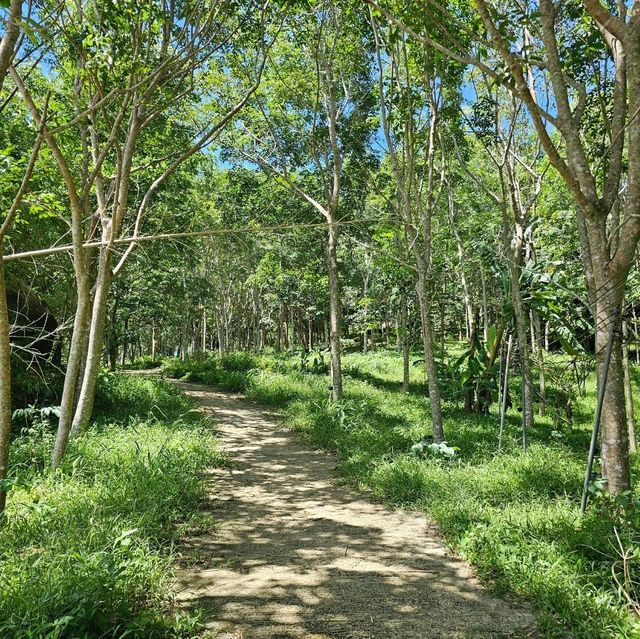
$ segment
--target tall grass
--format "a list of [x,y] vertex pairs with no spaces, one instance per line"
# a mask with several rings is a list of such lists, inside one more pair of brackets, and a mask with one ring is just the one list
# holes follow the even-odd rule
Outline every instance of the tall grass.
[[[53,436],[52,429],[43,424],[33,426],[14,442],[12,462],[13,483],[4,524],[0,528],[0,637],[61,639],[67,637],[129,637],[134,638],[191,636],[197,627],[197,618],[175,612],[169,592],[172,561],[171,553],[176,534],[176,524],[195,510],[205,491],[200,471],[220,461],[209,425],[192,410],[194,406],[177,390],[159,381],[117,376],[102,380],[100,406],[101,421],[72,444],[62,468],[55,472],[46,469]],[[109,407],[114,407],[118,422],[109,422]],[[177,417],[179,413],[187,413],[187,420]]]
[[[593,402],[593,383],[586,398],[575,398],[574,424],[554,424],[551,418],[537,419],[526,454],[521,449],[520,414],[513,409],[508,416],[503,451],[497,451],[498,416],[466,415],[457,404],[444,404],[446,439],[459,451],[453,460],[415,455],[410,448],[432,431],[421,367],[411,370],[416,379],[409,394],[401,392],[402,360],[394,353],[384,351],[367,354],[347,354],[343,360],[346,374],[344,399],[338,404],[330,403],[328,377],[302,372],[297,356],[264,355],[256,360],[256,370],[245,376],[244,389],[249,399],[280,408],[283,424],[298,431],[315,444],[337,452],[339,472],[350,480],[372,491],[377,497],[400,507],[422,509],[437,521],[447,543],[469,559],[496,590],[516,593],[530,601],[538,613],[540,632],[544,637],[572,637],[588,639],[640,638],[640,623],[627,604],[627,595],[637,599],[640,574],[640,515],[630,495],[617,502],[597,496],[585,517],[579,514],[579,501]],[[628,552],[626,567],[620,555]],[[514,380],[514,397],[519,380]]]

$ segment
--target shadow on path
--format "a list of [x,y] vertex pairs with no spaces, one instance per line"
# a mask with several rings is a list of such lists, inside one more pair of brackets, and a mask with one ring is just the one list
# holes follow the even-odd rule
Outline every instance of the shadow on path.
[[180,384],[185,391],[200,402],[217,424],[223,449],[231,455],[232,467],[211,470],[209,508],[217,523],[216,529],[185,541],[184,555],[191,561],[180,569],[177,586],[179,599],[187,606],[203,607],[208,626],[220,639],[367,638],[403,639],[525,637],[534,625],[529,612],[489,595],[472,576],[467,564],[448,556],[429,523],[420,514],[389,510],[331,479],[335,460],[328,454],[311,449],[293,433],[277,429],[272,416],[243,399],[193,384]]

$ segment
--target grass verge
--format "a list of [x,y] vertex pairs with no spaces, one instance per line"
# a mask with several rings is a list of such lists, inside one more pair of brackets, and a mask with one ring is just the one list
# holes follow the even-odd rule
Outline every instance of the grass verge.
[[102,380],[97,412],[101,419],[83,436],[72,443],[62,468],[54,472],[46,468],[55,432],[46,422],[34,421],[15,439],[12,451],[12,486],[5,523],[0,529],[0,637],[29,638],[112,638],[187,637],[197,632],[198,618],[175,611],[169,592],[173,544],[179,533],[176,524],[188,518],[205,493],[200,471],[220,461],[210,426],[184,395],[167,383],[138,377],[113,376]]

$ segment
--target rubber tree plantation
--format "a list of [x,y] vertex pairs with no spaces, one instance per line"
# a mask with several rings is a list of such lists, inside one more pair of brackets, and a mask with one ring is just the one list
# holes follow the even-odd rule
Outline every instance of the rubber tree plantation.
[[[0,636],[21,638],[277,636],[441,637],[472,636],[640,638],[640,476],[635,427],[640,394],[640,1],[364,0],[150,0],[0,1]],[[384,569],[364,569],[358,588],[337,596],[339,544],[399,573],[393,586],[384,581]],[[251,510],[220,510],[215,504],[242,502],[242,483],[264,472],[261,496]],[[431,547],[458,557],[460,569],[411,567]],[[500,611],[493,619],[441,589],[450,583]],[[224,597],[223,558],[232,574],[247,601],[234,607]],[[298,592],[294,548],[316,550]],[[297,483],[328,511],[308,511],[291,485]],[[208,603],[180,589],[189,579],[202,584]],[[254,572],[263,561],[279,578],[263,584]],[[349,542],[337,522],[346,517],[360,532]],[[291,601],[291,622],[280,621],[279,596]],[[380,531],[366,516],[372,499],[379,506]],[[394,549],[375,540],[400,527]],[[283,432],[282,450],[268,453],[267,443]],[[359,491],[358,508],[347,510],[348,490]],[[227,532],[237,524],[243,541],[236,548]],[[278,526],[292,551],[278,554]],[[281,499],[289,509],[270,511]]]

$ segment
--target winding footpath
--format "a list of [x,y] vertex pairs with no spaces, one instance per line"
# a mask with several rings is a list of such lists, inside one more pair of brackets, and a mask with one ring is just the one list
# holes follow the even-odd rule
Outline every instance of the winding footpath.
[[530,612],[490,595],[474,578],[468,565],[448,554],[430,523],[419,513],[390,510],[334,479],[335,458],[304,443],[297,434],[278,428],[272,415],[244,399],[195,384],[180,384],[215,420],[223,449],[231,456],[231,467],[210,470],[210,493],[205,509],[214,517],[214,529],[185,540],[176,589],[182,605],[202,607],[211,636],[221,639],[397,639],[534,637],[534,625]]

